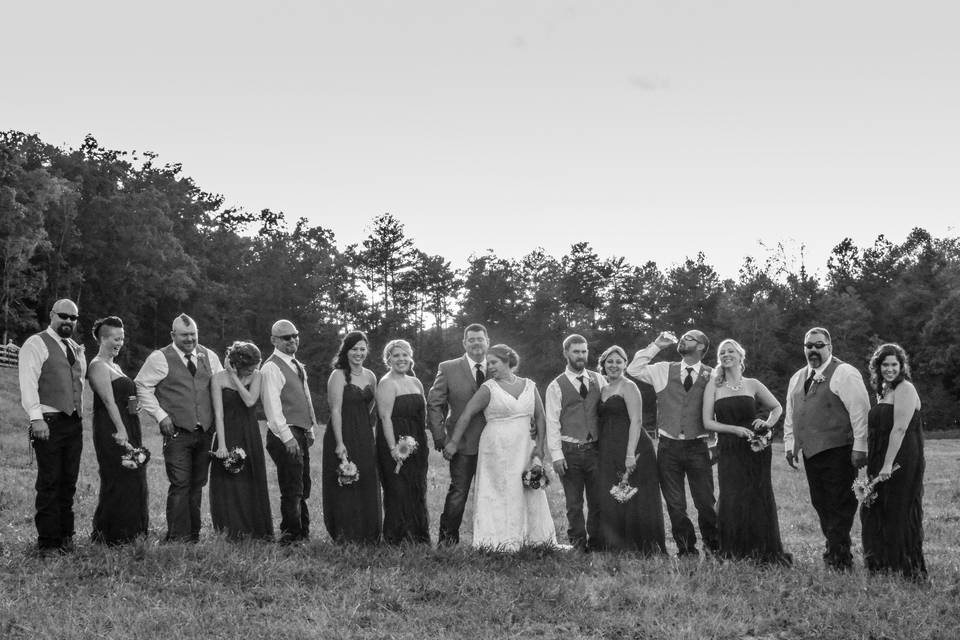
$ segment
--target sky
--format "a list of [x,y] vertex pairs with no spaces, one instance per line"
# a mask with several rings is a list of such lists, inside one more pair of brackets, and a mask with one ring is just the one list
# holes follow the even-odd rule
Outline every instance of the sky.
[[949,1],[833,0],[651,1],[452,1],[180,2],[14,3],[3,10],[0,128],[34,132],[53,145],[78,146],[88,132],[107,148],[157,152],[160,161],[179,162],[200,187],[250,211],[269,208],[334,230],[339,245],[362,241],[374,216],[388,211],[401,220],[418,248],[464,266],[469,256],[491,249],[503,257],[519,257],[539,246],[559,258],[574,242],[587,241],[601,257],[623,256],[636,265],[653,260],[666,269],[701,251],[723,277],[734,277],[746,254],[762,258],[780,242],[796,257],[802,248],[808,271],[823,271],[831,248],[847,236],[866,246],[881,234],[898,243],[917,225],[939,237],[959,235],[960,181],[960,5]]

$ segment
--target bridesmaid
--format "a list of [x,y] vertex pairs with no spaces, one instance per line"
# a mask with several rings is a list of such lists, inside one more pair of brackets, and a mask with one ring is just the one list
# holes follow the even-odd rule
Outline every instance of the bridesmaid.
[[[870,360],[871,383],[878,395],[878,404],[871,409],[868,418],[868,476],[881,478],[876,488],[877,498],[873,504],[861,507],[862,540],[866,567],[873,572],[886,570],[899,572],[906,577],[918,580],[925,579],[927,574],[922,547],[923,540],[922,509],[923,479],[925,467],[920,397],[912,383],[908,357],[903,348],[896,344],[883,344],[875,351]],[[898,464],[899,468],[893,472],[893,465]]]
[[[608,384],[601,390],[599,437],[599,470],[601,487],[600,512],[601,546],[609,550],[635,550],[648,554],[665,553],[665,534],[656,456],[653,442],[642,426],[642,399],[637,385],[623,375],[628,362],[626,354],[621,347],[614,345],[607,349],[599,359],[599,372],[605,376]],[[628,481],[638,492],[625,503],[618,503],[608,491],[620,482],[625,471],[629,474]]]
[[[264,447],[257,416],[256,406],[260,398],[261,378],[259,368],[261,353],[254,343],[237,341],[228,348],[224,362],[226,367],[211,378],[211,392],[216,430],[214,457],[218,458],[211,467],[209,488],[211,515],[214,529],[225,533],[230,540],[250,538],[269,540],[273,538],[273,526],[267,486]],[[229,473],[221,462],[235,446],[242,448],[247,456],[243,469],[238,473]]]
[[98,353],[88,366],[87,375],[94,393],[93,440],[99,466],[100,484],[99,501],[94,514],[92,536],[93,541],[108,544],[126,543],[146,534],[148,526],[148,496],[146,468],[128,469],[121,464],[121,457],[131,448],[142,446],[140,425],[138,416],[139,404],[136,399],[136,386],[115,361],[125,339],[123,324],[119,317],[110,316],[96,321],[93,328],[93,335],[99,345]]
[[[383,360],[390,370],[380,380],[376,394],[380,425],[377,442],[378,460],[384,497],[383,537],[385,542],[397,544],[405,541],[423,543],[430,543],[429,524],[426,501],[426,478],[428,462],[425,415],[425,398],[421,382],[412,375],[413,359],[412,347],[404,340],[393,340],[387,344],[383,352]],[[397,442],[402,436],[412,436],[417,442],[417,451],[401,463]]]
[[[380,539],[382,522],[380,492],[374,435],[375,417],[374,389],[377,381],[374,372],[362,366],[368,355],[368,339],[364,333],[355,330],[345,336],[332,363],[333,369],[327,384],[327,393],[330,410],[330,422],[324,434],[322,462],[323,511],[326,528],[331,538],[337,542],[377,543]],[[355,464],[359,473],[357,482],[341,486],[338,481],[338,467],[345,459]]]

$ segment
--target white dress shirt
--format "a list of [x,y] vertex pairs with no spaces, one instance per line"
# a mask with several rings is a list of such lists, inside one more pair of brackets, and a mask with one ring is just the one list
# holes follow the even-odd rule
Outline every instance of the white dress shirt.
[[[155,387],[167,376],[169,369],[165,354],[160,350],[154,350],[147,358],[135,379],[138,398],[143,409],[159,423],[164,419],[168,417],[168,413],[160,406],[155,394]],[[207,358],[212,376],[223,369],[218,356],[212,351],[198,346],[192,354],[198,361],[202,358]],[[186,354],[174,344],[173,347],[183,363],[187,366]]]
[[[21,403],[30,420],[43,420],[43,413],[60,413],[60,409],[40,404],[38,388],[39,380],[43,365],[49,356],[49,352],[43,339],[38,335],[32,335],[24,343],[19,352],[19,359],[18,370],[21,395]],[[73,340],[68,338],[81,367],[81,383],[86,386],[86,361],[80,348]],[[62,343],[63,338],[49,326],[45,331],[56,340],[66,357],[66,346]]]
[[[829,389],[840,398],[849,415],[854,437],[853,451],[867,452],[867,418],[870,408],[869,397],[860,372],[850,364],[840,363],[830,378]],[[785,452],[792,452],[794,447],[793,403],[792,399],[798,384],[802,386],[813,370],[820,375],[832,361],[832,354],[821,366],[815,370],[808,366],[795,373],[788,384],[783,437]]]
[[476,365],[479,364],[484,375],[484,379],[487,380],[487,365],[485,357],[479,363],[473,360],[466,354],[462,357],[464,358],[475,378],[476,376]]
[[[668,384],[671,362],[666,361],[650,364],[650,360],[662,350],[656,345],[652,343],[645,348],[637,351],[626,372],[631,376],[651,385],[658,394],[664,390]],[[686,377],[688,368],[693,369],[690,373],[694,382],[698,379],[702,368],[702,362],[691,364],[680,362],[681,383]],[[675,440],[676,438],[662,429],[657,429],[660,436]],[[713,438],[709,433],[698,437],[708,440],[713,447]]]
[[[286,380],[285,376],[276,363],[268,361],[261,368],[262,381],[261,386],[261,396],[268,427],[281,442],[288,442],[293,436],[283,412],[281,397],[281,392]],[[316,423],[315,413],[307,381],[306,368],[300,363],[301,370],[303,374],[303,389],[306,395],[311,417],[313,423],[307,431],[311,438],[315,437],[314,427]],[[296,374],[297,368],[293,363],[295,356],[288,355],[276,349],[273,354],[290,368]]]
[[[544,409],[546,426],[547,447],[553,462],[564,460],[561,442],[580,443],[577,439],[561,435],[560,415],[562,407],[562,393],[558,383],[555,378],[548,386],[545,393],[545,405]],[[579,389],[580,383],[578,376],[584,376],[584,382],[589,388],[591,379],[600,390],[607,385],[605,378],[597,373],[586,369],[579,373],[574,372],[568,366],[564,373],[575,389]]]

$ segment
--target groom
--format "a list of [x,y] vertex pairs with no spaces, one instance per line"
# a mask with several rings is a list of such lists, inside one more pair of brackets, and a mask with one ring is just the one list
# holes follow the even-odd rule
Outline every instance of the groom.
[[[442,453],[448,432],[452,432],[458,419],[469,401],[486,378],[486,353],[489,346],[487,331],[483,325],[474,323],[466,327],[463,336],[464,355],[455,359],[441,362],[434,382],[428,394],[427,405],[428,423],[433,435],[434,447]],[[459,531],[470,488],[477,469],[479,438],[486,423],[483,412],[479,412],[471,420],[464,434],[457,452],[450,461],[450,484],[440,520],[438,539],[438,544],[457,544],[459,540]]]
[[[598,434],[600,390],[607,383],[598,373],[586,370],[588,347],[586,339],[579,334],[571,334],[563,341],[563,351],[567,364],[565,371],[548,385],[545,395],[545,411],[547,440],[554,469],[561,480],[564,491],[568,524],[568,540],[577,550],[586,551],[599,545],[599,524],[600,482],[598,452]],[[583,511],[584,493],[586,497],[588,512],[585,526]]]

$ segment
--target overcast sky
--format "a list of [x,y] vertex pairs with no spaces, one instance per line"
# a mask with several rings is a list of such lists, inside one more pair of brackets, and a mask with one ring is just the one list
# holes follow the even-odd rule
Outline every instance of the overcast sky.
[[589,241],[601,256],[622,255],[637,264],[653,259],[664,269],[701,250],[723,276],[735,276],[745,254],[764,256],[760,242],[806,248],[808,269],[822,270],[830,249],[846,235],[865,245],[881,233],[898,242],[916,225],[938,236],[956,236],[960,208],[960,4],[948,1],[596,1],[246,2],[226,2],[17,2],[4,7],[0,128],[34,132],[50,143],[77,146],[89,131],[107,148],[157,151],[161,161],[180,162],[201,187],[247,209],[269,208],[333,229],[341,246],[363,239],[369,220],[383,211],[397,215],[419,248],[463,265],[470,254],[488,249],[516,258],[539,246],[559,257],[576,241]]

